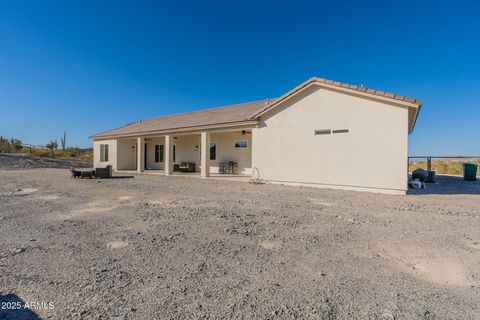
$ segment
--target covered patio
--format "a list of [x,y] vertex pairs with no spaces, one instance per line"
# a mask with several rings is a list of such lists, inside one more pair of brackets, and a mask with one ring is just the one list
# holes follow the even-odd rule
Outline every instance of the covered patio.
[[252,172],[252,132],[250,127],[242,127],[227,130],[215,131],[183,132],[153,135],[123,138],[116,139],[117,150],[116,159],[116,171],[123,171],[130,172],[134,170],[140,173],[205,177],[221,177],[226,178],[231,177],[250,176]]

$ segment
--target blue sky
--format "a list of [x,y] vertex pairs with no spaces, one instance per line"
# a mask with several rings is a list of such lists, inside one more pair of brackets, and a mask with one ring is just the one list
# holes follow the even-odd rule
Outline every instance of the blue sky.
[[138,119],[279,96],[310,77],[317,76],[389,91],[418,98],[425,102],[414,133],[410,137],[410,154],[452,155],[457,154],[480,154],[479,134],[480,102],[480,3],[476,1],[443,2],[439,1],[341,1],[199,1],[26,1],[0,0],[0,135],[17,137],[28,143],[44,144],[53,138],[59,139],[66,128],[70,145],[90,146],[89,135],[119,126]]

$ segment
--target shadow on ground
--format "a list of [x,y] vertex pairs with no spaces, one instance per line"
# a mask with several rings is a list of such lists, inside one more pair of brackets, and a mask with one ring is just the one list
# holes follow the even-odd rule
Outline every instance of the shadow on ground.
[[462,177],[442,175],[437,175],[435,183],[426,183],[426,189],[415,190],[417,189],[409,189],[407,194],[414,195],[436,195],[434,194],[443,195],[480,195],[480,181],[464,181]]
[[0,320],[41,320],[42,318],[36,313],[31,309],[25,307],[25,301],[20,298],[14,294],[7,294],[5,295],[0,295]]

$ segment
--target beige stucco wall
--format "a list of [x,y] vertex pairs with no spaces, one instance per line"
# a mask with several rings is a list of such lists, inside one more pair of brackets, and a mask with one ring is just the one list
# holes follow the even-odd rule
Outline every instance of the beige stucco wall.
[[[97,140],[99,141],[94,141],[93,145],[94,153],[94,168],[101,167],[105,167],[108,165],[112,165],[113,170],[116,170],[117,166],[116,160],[117,158],[117,144],[116,140]],[[109,151],[108,162],[101,162],[100,159],[100,145],[102,144],[108,144],[109,146]]]
[[136,139],[118,139],[117,146],[117,170],[136,170]]
[[[261,117],[259,128],[253,129],[253,166],[259,169],[260,177],[269,181],[359,190],[367,190],[392,193],[404,193],[407,187],[408,110],[379,102],[320,88],[312,88]],[[315,135],[313,130],[324,129],[342,129],[347,127],[351,132],[327,135]]]
[[[156,163],[155,160],[155,145],[165,145],[165,138],[163,137],[159,137],[157,138],[150,138],[146,141],[147,147],[146,151],[147,153],[147,169],[154,170],[164,169],[164,162],[160,162]],[[164,154],[165,156],[165,151]]]
[[[251,170],[251,134],[242,135],[240,130],[233,132],[214,132],[210,133],[210,141],[217,143],[217,155],[216,160],[209,160],[211,173],[218,173],[218,162],[223,161],[234,161],[238,163],[238,172],[244,174],[250,174]],[[191,134],[189,135],[175,135],[173,141],[176,151],[175,163],[184,162],[194,162],[196,165],[196,171],[199,172],[201,167],[200,154],[200,134]],[[155,163],[155,144],[164,144],[164,137],[158,138],[148,138],[147,145],[147,169],[164,169],[164,163]],[[238,140],[247,140],[248,144],[248,148],[242,149],[236,149],[233,144]]]
[[[243,174],[251,174],[252,152],[252,135],[248,134],[242,135],[240,130],[232,132],[211,133],[210,138],[210,142],[215,142],[217,146],[216,155],[216,160],[210,160],[210,173],[218,173],[218,162],[227,162],[232,161],[238,163],[238,173]],[[240,149],[233,147],[236,140],[246,140],[248,144],[247,148]]]
[[192,162],[196,164],[196,171],[200,171],[200,134],[193,134],[191,135],[174,135],[173,143],[175,147],[175,163],[184,162]]

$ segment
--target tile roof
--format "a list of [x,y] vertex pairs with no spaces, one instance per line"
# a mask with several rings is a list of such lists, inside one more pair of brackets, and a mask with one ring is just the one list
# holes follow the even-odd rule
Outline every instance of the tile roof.
[[269,99],[265,100],[239,104],[196,111],[142,120],[128,124],[122,127],[118,128],[94,135],[90,138],[99,138],[148,132],[153,131],[160,131],[174,129],[232,123],[252,120],[252,116],[258,112],[273,104],[278,99]]
[[276,106],[303,89],[313,84],[314,84],[326,87],[337,87],[341,90],[347,90],[353,93],[357,92],[361,95],[369,95],[372,97],[377,96],[381,99],[385,99],[394,103],[397,101],[409,105],[408,120],[408,132],[412,134],[423,101],[417,99],[370,88],[322,78],[313,77],[302,83],[278,98],[276,102],[260,111],[254,115],[254,118],[260,116]]
[[136,134],[140,134],[155,131],[163,131],[185,129],[211,125],[228,124],[256,119],[258,115],[262,114],[282,101],[308,85],[315,83],[320,85],[331,86],[358,92],[360,94],[368,94],[386,98],[394,101],[396,100],[415,105],[419,108],[409,112],[409,132],[412,132],[422,103],[420,100],[384,91],[327,79],[313,77],[278,98],[245,103],[190,112],[137,121],[116,129],[111,130],[91,136],[93,139]]
[[299,89],[308,85],[316,82],[320,84],[324,84],[329,85],[360,92],[372,94],[374,95],[392,99],[420,105],[422,104],[422,101],[414,98],[408,97],[401,95],[384,91],[351,84],[346,83],[322,78],[313,77],[309,79],[280,97],[278,100],[282,100],[284,97],[288,96]]

